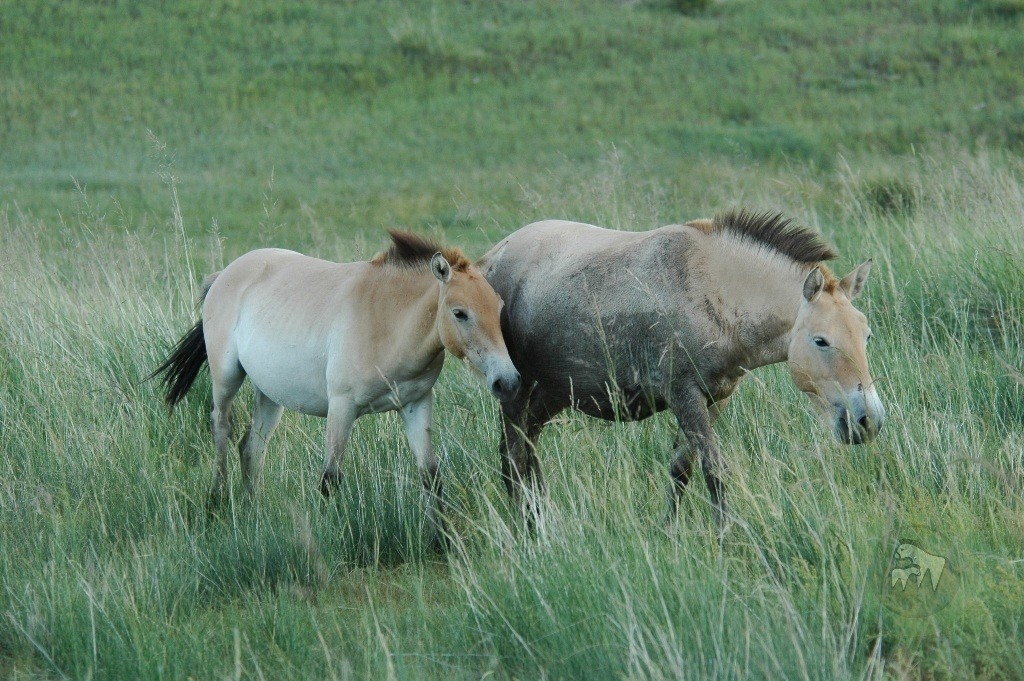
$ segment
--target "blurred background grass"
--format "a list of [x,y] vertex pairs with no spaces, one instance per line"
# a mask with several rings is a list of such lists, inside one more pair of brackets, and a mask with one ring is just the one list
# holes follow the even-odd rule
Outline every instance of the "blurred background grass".
[[103,214],[124,211],[132,225],[147,226],[167,207],[159,173],[175,175],[190,234],[217,228],[246,247],[255,240],[289,240],[320,230],[377,230],[383,224],[485,230],[488,240],[522,220],[522,185],[554,194],[576,186],[599,170],[613,147],[638,173],[669,185],[681,218],[720,209],[724,197],[712,191],[722,167],[761,177],[798,164],[828,175],[841,156],[859,165],[864,158],[908,154],[936,140],[1021,151],[1024,142],[1023,7],[1011,0],[916,2],[709,2],[680,13],[672,2],[379,3],[185,2],[7,2],[0,12],[0,121],[0,200],[49,220],[72,209],[76,180]]

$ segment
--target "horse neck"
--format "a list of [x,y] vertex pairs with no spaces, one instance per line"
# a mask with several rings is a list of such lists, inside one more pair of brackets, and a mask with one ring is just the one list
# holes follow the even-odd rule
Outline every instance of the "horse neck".
[[437,279],[426,268],[418,269],[390,268],[381,273],[381,292],[387,296],[390,309],[386,312],[393,317],[388,325],[391,338],[384,341],[402,349],[400,356],[409,358],[409,366],[429,366],[445,351],[437,327],[437,316],[439,301],[439,291]]
[[[758,263],[746,272],[756,272],[756,276],[730,277],[731,283],[724,284],[723,303],[725,320],[739,320],[730,336],[732,355],[739,357],[743,368],[750,369],[786,361],[793,327],[800,309],[803,281],[814,264],[794,264],[780,257],[777,262]],[[740,270],[734,265],[733,272]]]

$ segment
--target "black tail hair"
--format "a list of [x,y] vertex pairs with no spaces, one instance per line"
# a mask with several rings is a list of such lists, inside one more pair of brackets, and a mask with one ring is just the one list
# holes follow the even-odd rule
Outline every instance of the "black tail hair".
[[166,391],[165,401],[172,408],[182,400],[191,387],[207,360],[207,353],[203,329],[203,323],[201,318],[177,343],[166,360],[155,369],[145,380],[149,380],[163,374],[161,379]]
[[[166,391],[165,400],[171,409],[182,400],[189,390],[208,359],[203,328],[203,322],[201,318],[177,343],[166,360],[157,367],[145,380],[150,380],[163,373],[162,380]],[[217,271],[204,278],[197,306],[201,308],[214,282],[221,272]]]

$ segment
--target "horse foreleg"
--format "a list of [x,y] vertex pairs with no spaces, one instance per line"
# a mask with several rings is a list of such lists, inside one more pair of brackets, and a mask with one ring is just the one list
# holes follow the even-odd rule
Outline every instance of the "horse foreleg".
[[349,400],[344,398],[331,398],[328,404],[325,456],[320,486],[321,493],[326,499],[341,482],[341,465],[347,444],[356,415],[355,405]]
[[283,412],[283,407],[274,402],[254,386],[255,401],[251,425],[239,446],[239,452],[242,474],[246,492],[250,497],[253,495],[261,474],[267,443],[272,433],[279,423]]
[[431,440],[431,432],[433,401],[432,391],[419,401],[404,406],[401,412],[404,421],[407,439],[420,473],[422,483],[427,499],[427,519],[440,546],[448,547],[448,536],[444,513],[442,481],[439,472],[439,465]]
[[671,485],[669,491],[669,517],[671,518],[676,510],[677,498],[685,489],[691,476],[694,460],[696,453],[687,441],[681,430],[677,432],[673,448],[674,455],[670,467]]
[[538,512],[539,495],[543,493],[544,483],[539,461],[536,455],[536,446],[543,428],[549,416],[535,403],[525,408],[517,408],[513,405],[503,405],[503,430],[500,448],[502,467],[502,477],[513,505],[526,517],[529,527],[533,528]]
[[[673,446],[674,454],[670,469],[672,483],[669,492],[669,514],[674,513],[676,504],[676,496],[684,491],[692,473],[693,465],[697,452],[689,445],[681,427],[677,432]],[[729,403],[732,395],[729,395],[709,404],[708,409],[710,423],[712,427]]]
[[714,511],[716,524],[720,532],[725,528],[725,516],[724,488],[720,477],[723,471],[723,463],[712,426],[728,401],[728,397],[709,405],[704,395],[695,389],[673,402],[673,409],[680,429],[676,439],[675,456],[670,466],[671,488],[669,495],[669,518],[674,516],[679,495],[683,492],[691,476],[694,461],[699,457]]

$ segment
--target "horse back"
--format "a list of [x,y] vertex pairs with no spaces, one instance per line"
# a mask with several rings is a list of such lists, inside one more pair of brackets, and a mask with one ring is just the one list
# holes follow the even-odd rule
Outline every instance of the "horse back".
[[233,327],[245,319],[266,318],[275,327],[287,331],[301,328],[323,332],[339,314],[343,314],[358,283],[360,270],[370,267],[365,263],[334,263],[282,249],[258,249],[242,255],[227,266],[212,283],[204,302],[203,317],[210,324],[221,318]]

